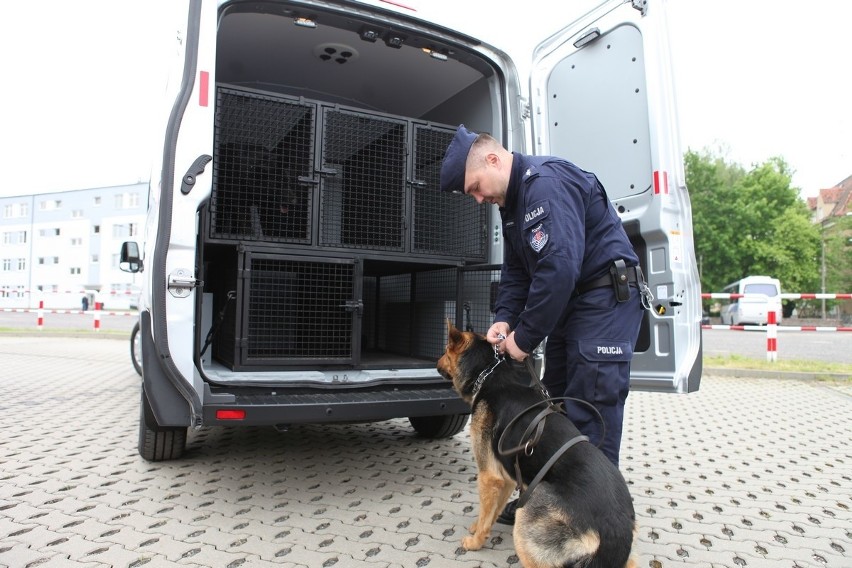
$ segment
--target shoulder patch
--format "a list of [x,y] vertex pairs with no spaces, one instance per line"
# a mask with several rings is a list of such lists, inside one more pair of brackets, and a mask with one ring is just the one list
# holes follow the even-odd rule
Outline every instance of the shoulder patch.
[[537,223],[538,223],[548,216],[550,209],[550,204],[546,199],[535,203],[527,207],[524,213],[523,220],[523,229],[525,230]]
[[531,230],[530,235],[530,245],[534,252],[538,253],[542,250],[549,240],[549,236],[546,231],[543,223]]

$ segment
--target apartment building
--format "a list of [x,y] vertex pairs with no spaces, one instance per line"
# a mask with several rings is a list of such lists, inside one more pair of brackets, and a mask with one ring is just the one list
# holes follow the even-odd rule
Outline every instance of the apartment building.
[[147,182],[138,184],[6,197],[0,198],[0,308],[36,308],[41,300],[47,309],[81,309],[84,296],[89,307],[94,307],[95,302],[102,302],[104,309],[126,309],[135,303],[140,275],[122,272],[118,265],[121,243],[127,240],[142,242],[149,193]]

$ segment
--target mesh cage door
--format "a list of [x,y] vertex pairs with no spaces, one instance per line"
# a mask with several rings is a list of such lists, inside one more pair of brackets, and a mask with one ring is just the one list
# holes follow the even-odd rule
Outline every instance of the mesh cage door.
[[414,124],[413,188],[413,234],[412,251],[418,253],[464,257],[467,261],[480,262],[485,260],[487,243],[486,206],[463,194],[440,192],[440,169],[446,149],[455,133],[455,129],[426,125]]
[[479,265],[477,266],[467,266],[460,269],[459,303],[456,318],[459,326],[466,330],[472,331],[484,335],[493,323],[498,285],[501,277],[501,265]]
[[359,347],[359,300],[356,296],[356,265],[353,259],[314,258],[249,252],[246,264],[249,268],[244,311],[243,364],[251,366],[310,364],[350,364],[355,362]]
[[323,117],[321,201],[320,242],[322,246],[355,248],[370,250],[404,251],[404,220],[407,122],[370,114],[334,108],[323,108]]
[[210,210],[210,237],[228,240],[310,243],[313,185],[311,181],[313,173],[316,105],[284,98],[219,87],[217,101],[214,152],[214,174]]

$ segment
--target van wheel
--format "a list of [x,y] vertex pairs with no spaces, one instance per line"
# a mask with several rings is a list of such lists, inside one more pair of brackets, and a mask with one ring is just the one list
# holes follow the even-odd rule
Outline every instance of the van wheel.
[[137,321],[134,326],[131,333],[130,346],[131,359],[135,370],[142,377],[142,357],[141,348],[140,325],[138,321]]
[[143,389],[141,398],[139,429],[138,450],[141,457],[149,461],[161,461],[177,459],[181,457],[186,447],[187,427],[162,427],[157,424]]
[[409,417],[410,423],[419,436],[429,438],[446,438],[451,437],[463,430],[468,421],[469,414],[456,414],[454,415],[447,415],[416,417]]

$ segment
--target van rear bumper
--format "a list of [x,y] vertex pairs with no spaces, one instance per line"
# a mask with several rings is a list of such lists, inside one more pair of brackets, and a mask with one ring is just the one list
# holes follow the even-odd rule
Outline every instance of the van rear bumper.
[[[238,389],[228,389],[227,393],[217,391],[203,407],[203,425],[273,425],[280,424],[377,421],[403,417],[466,414],[470,413],[470,407],[448,386],[411,388],[353,389],[332,391],[320,390],[289,392],[285,389],[270,390],[263,392],[240,393]],[[216,416],[220,410],[245,410],[244,419],[223,419]],[[229,402],[218,402],[217,399],[227,398]]]

